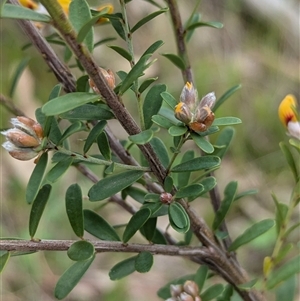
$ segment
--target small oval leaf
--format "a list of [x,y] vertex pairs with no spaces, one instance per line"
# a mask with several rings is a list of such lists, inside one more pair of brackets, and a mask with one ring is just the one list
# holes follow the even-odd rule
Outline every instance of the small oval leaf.
[[46,177],[46,181],[53,183],[57,181],[68,169],[72,163],[73,162],[73,158],[71,157],[66,157],[66,158],[60,161],[47,173]]
[[194,133],[192,133],[191,136],[196,145],[206,153],[210,154],[213,153],[214,149],[213,145],[207,140],[205,138],[198,135]]
[[33,203],[30,214],[29,223],[29,232],[31,239],[35,234],[42,215],[47,202],[49,198],[51,192],[52,186],[48,184],[46,184],[41,188],[36,197]]
[[98,201],[103,200],[115,194],[129,186],[135,182],[143,176],[144,172],[143,171],[129,170],[131,171],[126,171],[115,175],[109,176],[101,180],[91,187],[88,194],[90,201]]
[[100,133],[102,133],[107,123],[106,121],[102,120],[101,120],[93,127],[88,136],[86,139],[83,149],[85,155],[91,147],[92,145],[96,140]]
[[182,58],[177,55],[169,53],[163,53],[162,55],[168,59],[177,67],[181,70],[184,70],[185,68],[185,63]]
[[72,260],[75,261],[82,261],[86,260],[90,258],[94,255],[95,251],[93,244],[90,243],[90,242],[82,240],[83,241],[77,241],[71,245],[67,252],[68,257]]
[[214,231],[215,230],[218,229],[221,224],[225,218],[234,200],[237,189],[237,185],[238,185],[236,181],[231,181],[226,187],[224,191],[224,198],[221,203],[219,208],[216,213],[215,216],[212,227]]
[[151,216],[151,212],[150,209],[146,208],[142,208],[133,215],[129,221],[127,225],[123,234],[123,241],[124,243],[128,242],[131,238],[146,222],[150,217]]
[[26,190],[26,199],[27,203],[31,204],[33,202],[37,195],[42,181],[47,164],[48,158],[48,153],[43,153],[36,165],[30,177]]
[[154,134],[152,130],[148,129],[148,130],[143,131],[135,135],[133,135],[129,136],[129,140],[134,143],[140,145],[146,144],[147,143],[152,139],[153,135]]
[[153,255],[149,252],[142,252],[138,254],[135,260],[135,268],[137,272],[142,273],[144,273],[149,272],[153,264]]
[[176,105],[178,104],[178,102],[170,93],[166,92],[162,92],[161,95],[164,101],[169,105],[172,110],[174,110]]
[[185,126],[173,126],[169,128],[168,131],[171,136],[180,136],[184,135],[187,131],[187,127]]
[[169,207],[169,218],[178,228],[182,229],[186,228],[189,222],[189,218],[188,218],[186,213],[183,207],[178,203],[171,203]]
[[218,157],[214,156],[205,156],[203,157],[199,157],[177,165],[170,170],[173,172],[182,172],[195,171],[204,169],[208,169],[219,166],[220,164],[220,160]]
[[49,101],[42,107],[42,111],[45,115],[50,116],[57,115],[61,114],[76,108],[87,103],[92,102],[99,100],[99,95],[96,95],[92,93],[79,92],[75,92],[73,93],[69,93],[62,96],[60,96]]
[[83,211],[84,217],[84,226],[86,231],[98,238],[105,241],[120,241],[120,239],[118,235],[112,226],[104,219],[96,213],[90,210],[86,209]]
[[134,272],[135,272],[135,263],[137,255],[124,260],[115,265],[110,271],[109,274],[110,279],[113,280],[118,280],[125,277]]
[[191,184],[191,185],[181,188],[177,193],[176,191],[175,198],[198,197],[196,196],[199,196],[204,189],[204,187],[200,184]]
[[73,184],[67,189],[65,197],[66,210],[69,220],[69,221],[74,232],[78,237],[82,238],[84,234],[83,218],[82,199],[82,194],[80,186],[77,184]]
[[56,285],[55,290],[55,297],[60,300],[64,299],[72,290],[77,284],[83,276],[95,258],[95,254],[93,257],[85,261],[79,261],[75,263],[69,268],[64,272],[64,273],[59,279]]
[[213,123],[212,126],[223,126],[227,125],[238,124],[242,123],[241,119],[234,117],[219,117],[221,118],[216,118]]
[[224,286],[221,284],[215,284],[210,287],[200,295],[202,301],[209,301],[214,299],[221,294],[224,290]]

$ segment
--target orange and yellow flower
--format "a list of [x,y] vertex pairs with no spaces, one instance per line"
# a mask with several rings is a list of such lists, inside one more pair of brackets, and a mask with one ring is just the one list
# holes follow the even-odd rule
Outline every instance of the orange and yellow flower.
[[[36,11],[42,12],[46,12],[45,8],[39,3],[34,2],[36,1],[30,0],[20,0],[20,4],[23,6]],[[114,9],[113,5],[109,4],[105,4],[107,5],[98,6],[100,7],[95,8],[96,11],[101,12],[105,10],[108,11],[105,13],[109,14],[112,14],[114,10]],[[72,0],[58,0],[58,1],[62,8],[66,15],[67,14],[68,16],[69,12],[69,8],[71,1]],[[108,18],[99,18],[99,20],[95,23],[97,24],[101,24],[109,21]]]
[[291,94],[289,94],[282,100],[279,106],[278,111],[279,118],[282,123],[287,129],[288,135],[289,135],[295,138],[300,139],[300,124],[298,115],[297,110],[297,102],[295,96]]

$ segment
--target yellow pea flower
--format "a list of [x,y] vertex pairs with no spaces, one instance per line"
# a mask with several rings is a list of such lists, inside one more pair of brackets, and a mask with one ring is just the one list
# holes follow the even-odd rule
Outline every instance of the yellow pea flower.
[[278,111],[279,118],[283,125],[287,128],[288,134],[289,135],[295,138],[300,139],[300,125],[299,118],[296,113],[297,103],[295,96],[291,94],[289,94],[282,100],[279,106]]
[[[36,11],[43,12],[43,13],[46,12],[45,8],[40,4],[35,2],[32,0],[20,0],[20,4],[23,6]],[[94,9],[99,12],[100,12],[104,10],[107,10],[107,14],[112,14],[114,10],[114,9],[113,5],[109,4],[104,5],[100,6]],[[71,0],[58,0],[58,1],[62,8],[66,15],[67,14],[68,16],[69,10],[69,6],[71,2]],[[96,23],[96,24],[100,24],[110,21],[106,18],[99,18],[99,19]]]

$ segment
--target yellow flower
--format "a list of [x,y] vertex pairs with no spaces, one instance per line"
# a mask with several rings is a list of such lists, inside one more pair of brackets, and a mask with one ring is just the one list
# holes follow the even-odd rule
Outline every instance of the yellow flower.
[[296,112],[297,104],[296,99],[294,95],[289,94],[282,100],[279,106],[278,111],[279,118],[283,125],[287,128],[288,134],[289,135],[295,138],[300,139],[300,124],[299,119]]
[[[46,11],[44,7],[39,3],[37,3],[31,0],[20,0],[20,4],[23,6],[28,8],[42,13],[46,13]],[[99,12],[100,12],[104,10],[107,10],[106,14],[112,14],[114,10],[114,9],[113,5],[109,4],[105,4],[107,5],[98,6],[100,7],[94,9]],[[69,13],[69,6],[71,2],[71,0],[58,0],[58,2],[61,6],[64,12],[68,15]],[[99,19],[96,23],[96,24],[100,24],[110,21],[106,18],[99,18]]]

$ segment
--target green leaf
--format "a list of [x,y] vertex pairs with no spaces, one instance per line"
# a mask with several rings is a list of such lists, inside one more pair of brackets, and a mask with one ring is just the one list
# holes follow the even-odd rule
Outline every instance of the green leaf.
[[236,181],[231,181],[226,187],[224,191],[224,199],[223,199],[219,208],[216,213],[212,226],[213,230],[217,230],[218,229],[225,218],[233,202],[237,189],[238,185]]
[[161,95],[164,101],[169,105],[172,110],[174,110],[176,105],[178,104],[178,100],[177,102],[176,100],[170,93],[166,92],[162,92]]
[[215,177],[210,176],[208,177],[207,177],[200,181],[200,184],[203,185],[204,189],[200,195],[203,195],[212,189],[216,186],[217,182]]
[[6,251],[1,251],[0,258],[0,275],[1,273],[4,269],[10,257],[10,252]]
[[163,185],[163,187],[165,191],[166,192],[171,193],[171,192],[173,188],[174,182],[172,177],[170,176],[166,176],[168,177],[165,177]]
[[[195,12],[196,10],[196,8],[195,8],[192,14],[189,18],[185,26],[184,27],[185,30],[190,26],[195,23],[199,22],[201,15],[200,14]],[[185,37],[186,41],[189,42],[195,30],[196,29],[192,29],[188,31],[187,30]]]
[[111,161],[111,156],[112,156],[110,147],[109,142],[107,136],[105,132],[101,132],[97,138],[97,144],[100,151],[103,156],[107,161]]
[[157,218],[149,218],[146,222],[140,229],[141,234],[150,242],[152,242],[152,240],[155,234],[156,230]]
[[150,54],[142,57],[139,60],[133,67],[127,75],[125,79],[123,80],[119,89],[119,94],[121,95],[130,88],[134,81],[138,78],[143,75],[143,73],[152,63],[153,62],[147,63],[151,56]]
[[276,207],[276,230],[278,234],[282,225],[285,221],[286,215],[288,211],[288,206],[285,204],[278,202],[277,198],[273,193],[271,194]]
[[46,103],[42,108],[42,112],[46,115],[49,116],[58,115],[66,112],[76,108],[82,105],[87,103],[92,102],[99,100],[99,95],[91,94],[93,93],[73,92],[75,93],[69,93],[65,95],[55,98]]
[[138,90],[141,95],[152,83],[158,79],[158,77],[154,77],[156,78],[149,78],[144,81],[140,86]]
[[129,186],[135,182],[143,176],[144,172],[137,170],[130,170],[115,175],[109,176],[101,180],[91,187],[88,193],[90,201],[98,201],[103,200],[113,195]]
[[124,192],[135,200],[141,204],[145,203],[144,202],[144,198],[146,194],[146,192],[145,191],[135,187],[131,186],[122,191]]
[[[83,42],[86,37],[89,37],[91,31],[93,34],[93,26],[99,19],[99,18],[107,13],[108,9],[102,9],[104,10],[95,15],[82,25],[83,26],[79,29],[77,37],[77,42],[79,43]],[[93,50],[93,48],[90,49]],[[93,46],[94,48],[94,45]]]
[[48,183],[41,188],[36,197],[33,203],[30,214],[29,223],[29,233],[31,237],[32,238],[35,234],[42,215],[50,195],[52,187]]
[[97,140],[97,138],[103,131],[107,123],[106,121],[102,120],[101,120],[93,127],[88,136],[86,139],[83,149],[84,154],[86,154],[91,147],[93,143]]
[[170,204],[168,211],[169,220],[171,225],[173,229],[180,233],[185,233],[189,230],[190,226],[190,221],[188,216],[182,205],[176,202]]
[[116,40],[116,38],[114,37],[107,37],[109,38],[105,38],[100,40],[94,44],[94,48],[95,48],[108,42],[110,42]]
[[184,70],[185,68],[185,63],[182,58],[177,55],[169,53],[163,53],[162,56],[166,57],[168,59],[177,67],[181,70]]
[[196,171],[205,169],[209,169],[217,166],[220,165],[220,160],[218,157],[214,156],[205,156],[203,157],[198,157],[193,159],[177,165],[170,170],[173,172],[181,172]]
[[300,152],[300,141],[296,139],[293,139],[293,138],[289,140],[290,145],[292,145],[298,152],[299,154]]
[[256,277],[255,279],[253,279],[245,283],[239,284],[238,287],[239,288],[243,290],[248,290],[254,287],[255,283],[256,284],[258,280]]
[[214,299],[221,294],[224,290],[224,286],[221,284],[217,284],[213,285],[203,292],[200,296],[201,297],[201,301],[209,301]]
[[168,8],[164,8],[160,10],[159,10],[148,15],[136,23],[131,29],[131,33],[133,33],[138,29],[151,20],[159,15],[168,11]]
[[130,62],[132,61],[132,57],[130,53],[128,51],[121,47],[114,45],[109,45],[111,46],[107,46],[112,49],[119,54],[128,61]]
[[137,255],[133,257],[131,257],[120,262],[113,267],[112,268],[109,273],[109,276],[111,280],[118,280],[127,276],[134,272],[135,272],[135,263]]
[[234,199],[234,201],[236,201],[243,197],[253,195],[258,193],[258,190],[254,189],[251,189],[237,194],[236,195]]
[[[191,173],[189,172],[182,172],[178,174],[178,184],[179,188],[184,187],[188,185]],[[182,160],[181,158],[181,163],[187,162],[193,159],[195,155],[194,151],[192,150],[187,150],[183,155]]]
[[294,275],[298,273],[300,273],[300,263],[299,265],[300,260],[300,256],[298,255],[287,262],[279,268],[273,271],[267,280],[266,284],[266,288],[269,290],[273,288],[280,283],[287,280],[288,279]]
[[76,92],[88,92],[90,88],[89,84],[88,80],[89,82],[89,77],[88,75],[84,75],[80,77],[79,77],[76,82]]
[[204,189],[204,187],[200,184],[191,184],[191,185],[181,188],[180,190],[176,192],[175,197],[176,198],[196,197],[199,196]]
[[171,126],[168,130],[169,134],[172,136],[180,136],[184,135],[187,131],[187,127],[185,126]]
[[40,188],[41,184],[44,174],[47,164],[48,158],[48,153],[43,153],[36,165],[30,177],[26,190],[26,199],[27,203],[31,204],[33,202],[37,195]]
[[150,46],[146,49],[146,50],[142,55],[142,56],[150,54],[152,55],[157,49],[161,47],[164,43],[162,40],[159,40],[155,42]]
[[93,211],[86,209],[85,208],[83,212],[84,216],[84,226],[85,230],[94,236],[102,240],[107,241],[120,241],[120,239],[118,235],[112,226],[104,219],[103,218]]
[[72,260],[75,261],[84,261],[90,258],[94,255],[95,252],[94,245],[87,241],[81,240],[82,241],[77,241],[71,245],[67,252],[68,257]]
[[297,166],[299,166],[299,162],[296,163],[296,161],[293,156],[290,150],[287,145],[283,142],[280,142],[279,145],[281,149],[292,172],[295,180],[296,182],[299,180],[300,176],[299,177]]
[[79,261],[75,263],[69,268],[64,272],[64,273],[59,279],[56,285],[55,290],[55,297],[60,300],[64,299],[72,290],[77,284],[83,276],[95,258],[95,254],[94,256],[87,260],[83,261]]
[[222,294],[222,296],[221,296],[216,300],[219,301],[226,301],[231,300],[231,298],[233,295],[234,291],[232,286],[230,285],[226,285],[224,290]]
[[150,209],[146,208],[142,208],[133,215],[129,221],[127,225],[123,234],[123,242],[126,243],[130,240],[133,235],[141,228],[150,217],[151,216],[151,212]]
[[210,154],[213,153],[214,149],[213,145],[207,140],[203,137],[200,136],[194,133],[192,133],[191,136],[196,145],[202,150],[206,153]]
[[215,141],[215,146],[219,147],[223,147],[214,151],[216,152],[214,154],[221,158],[222,159],[226,153],[230,145],[230,144],[234,137],[235,133],[235,129],[232,127],[225,127],[220,133],[217,138],[216,143]]
[[43,14],[41,14],[32,10],[18,5],[8,4],[4,4],[2,8],[0,17],[3,18],[22,19],[40,22],[45,22],[47,23],[51,21],[51,17],[47,15]]
[[143,251],[145,252],[140,252],[137,256],[135,262],[135,270],[140,273],[144,273],[149,272],[153,264],[153,255],[149,252]]
[[66,210],[68,217],[69,221],[74,232],[78,237],[82,238],[84,234],[84,221],[83,217],[82,198],[82,194],[80,186],[77,184],[71,184],[73,185],[69,186],[66,192],[65,198]]
[[117,13],[115,14],[109,14],[106,16],[110,21],[117,34],[125,41],[126,41],[126,35],[124,31],[123,24],[124,24],[123,17],[121,13]]
[[223,24],[219,22],[213,21],[209,22],[199,22],[193,23],[186,28],[187,31],[192,30],[199,27],[210,27],[214,28],[219,29],[223,28]]
[[106,105],[100,104],[96,105],[90,104],[85,104],[61,114],[60,115],[61,119],[76,120],[106,120],[113,119],[114,115]]
[[168,119],[163,116],[159,115],[153,115],[152,117],[152,121],[156,124],[163,128],[164,128],[168,129],[174,125],[174,123],[173,123]]
[[59,145],[65,140],[73,134],[86,129],[86,127],[82,122],[78,121],[77,121],[73,123],[64,131],[64,132],[60,138],[59,142],[57,144]]
[[169,155],[165,145],[163,141],[160,139],[156,137],[153,137],[150,143],[154,151],[157,155],[160,161],[165,168],[167,168],[169,164]]
[[148,143],[152,138],[154,134],[152,130],[151,129],[147,129],[149,130],[146,130],[134,135],[132,135],[128,137],[130,141],[136,144],[141,145]]
[[197,270],[194,280],[196,284],[197,284],[199,288],[199,292],[201,292],[204,286],[206,280],[208,276],[208,267],[204,265],[200,265],[202,266]]
[[152,86],[148,92],[144,100],[143,107],[143,112],[145,125],[145,129],[149,129],[152,125],[152,116],[157,114],[158,113],[160,109],[162,104],[162,100],[161,93],[165,91],[166,89],[166,85],[162,84],[158,84],[153,86]]
[[213,111],[216,112],[216,111],[229,97],[242,87],[240,84],[238,85],[237,85],[231,88],[222,95],[217,101],[214,106]]
[[219,117],[221,118],[216,118],[213,123],[212,126],[222,126],[227,125],[238,124],[242,123],[241,119],[234,117]]
[[[79,43],[83,41],[91,53],[92,52],[94,44],[93,39],[94,34],[93,29],[90,23],[87,24],[87,22],[92,22],[94,21],[89,21],[93,18],[92,17],[89,6],[85,0],[72,0],[69,6],[69,17],[70,21],[75,29],[78,33],[77,40]],[[97,21],[96,19],[95,22]]]
[[261,221],[253,225],[244,232],[233,241],[228,250],[229,251],[234,251],[240,247],[241,246],[251,241],[266,232],[274,226],[275,224],[274,220],[268,219]]
[[12,98],[18,82],[23,72],[28,65],[30,59],[28,58],[24,58],[18,65],[11,80],[11,84],[8,95],[11,99]]

